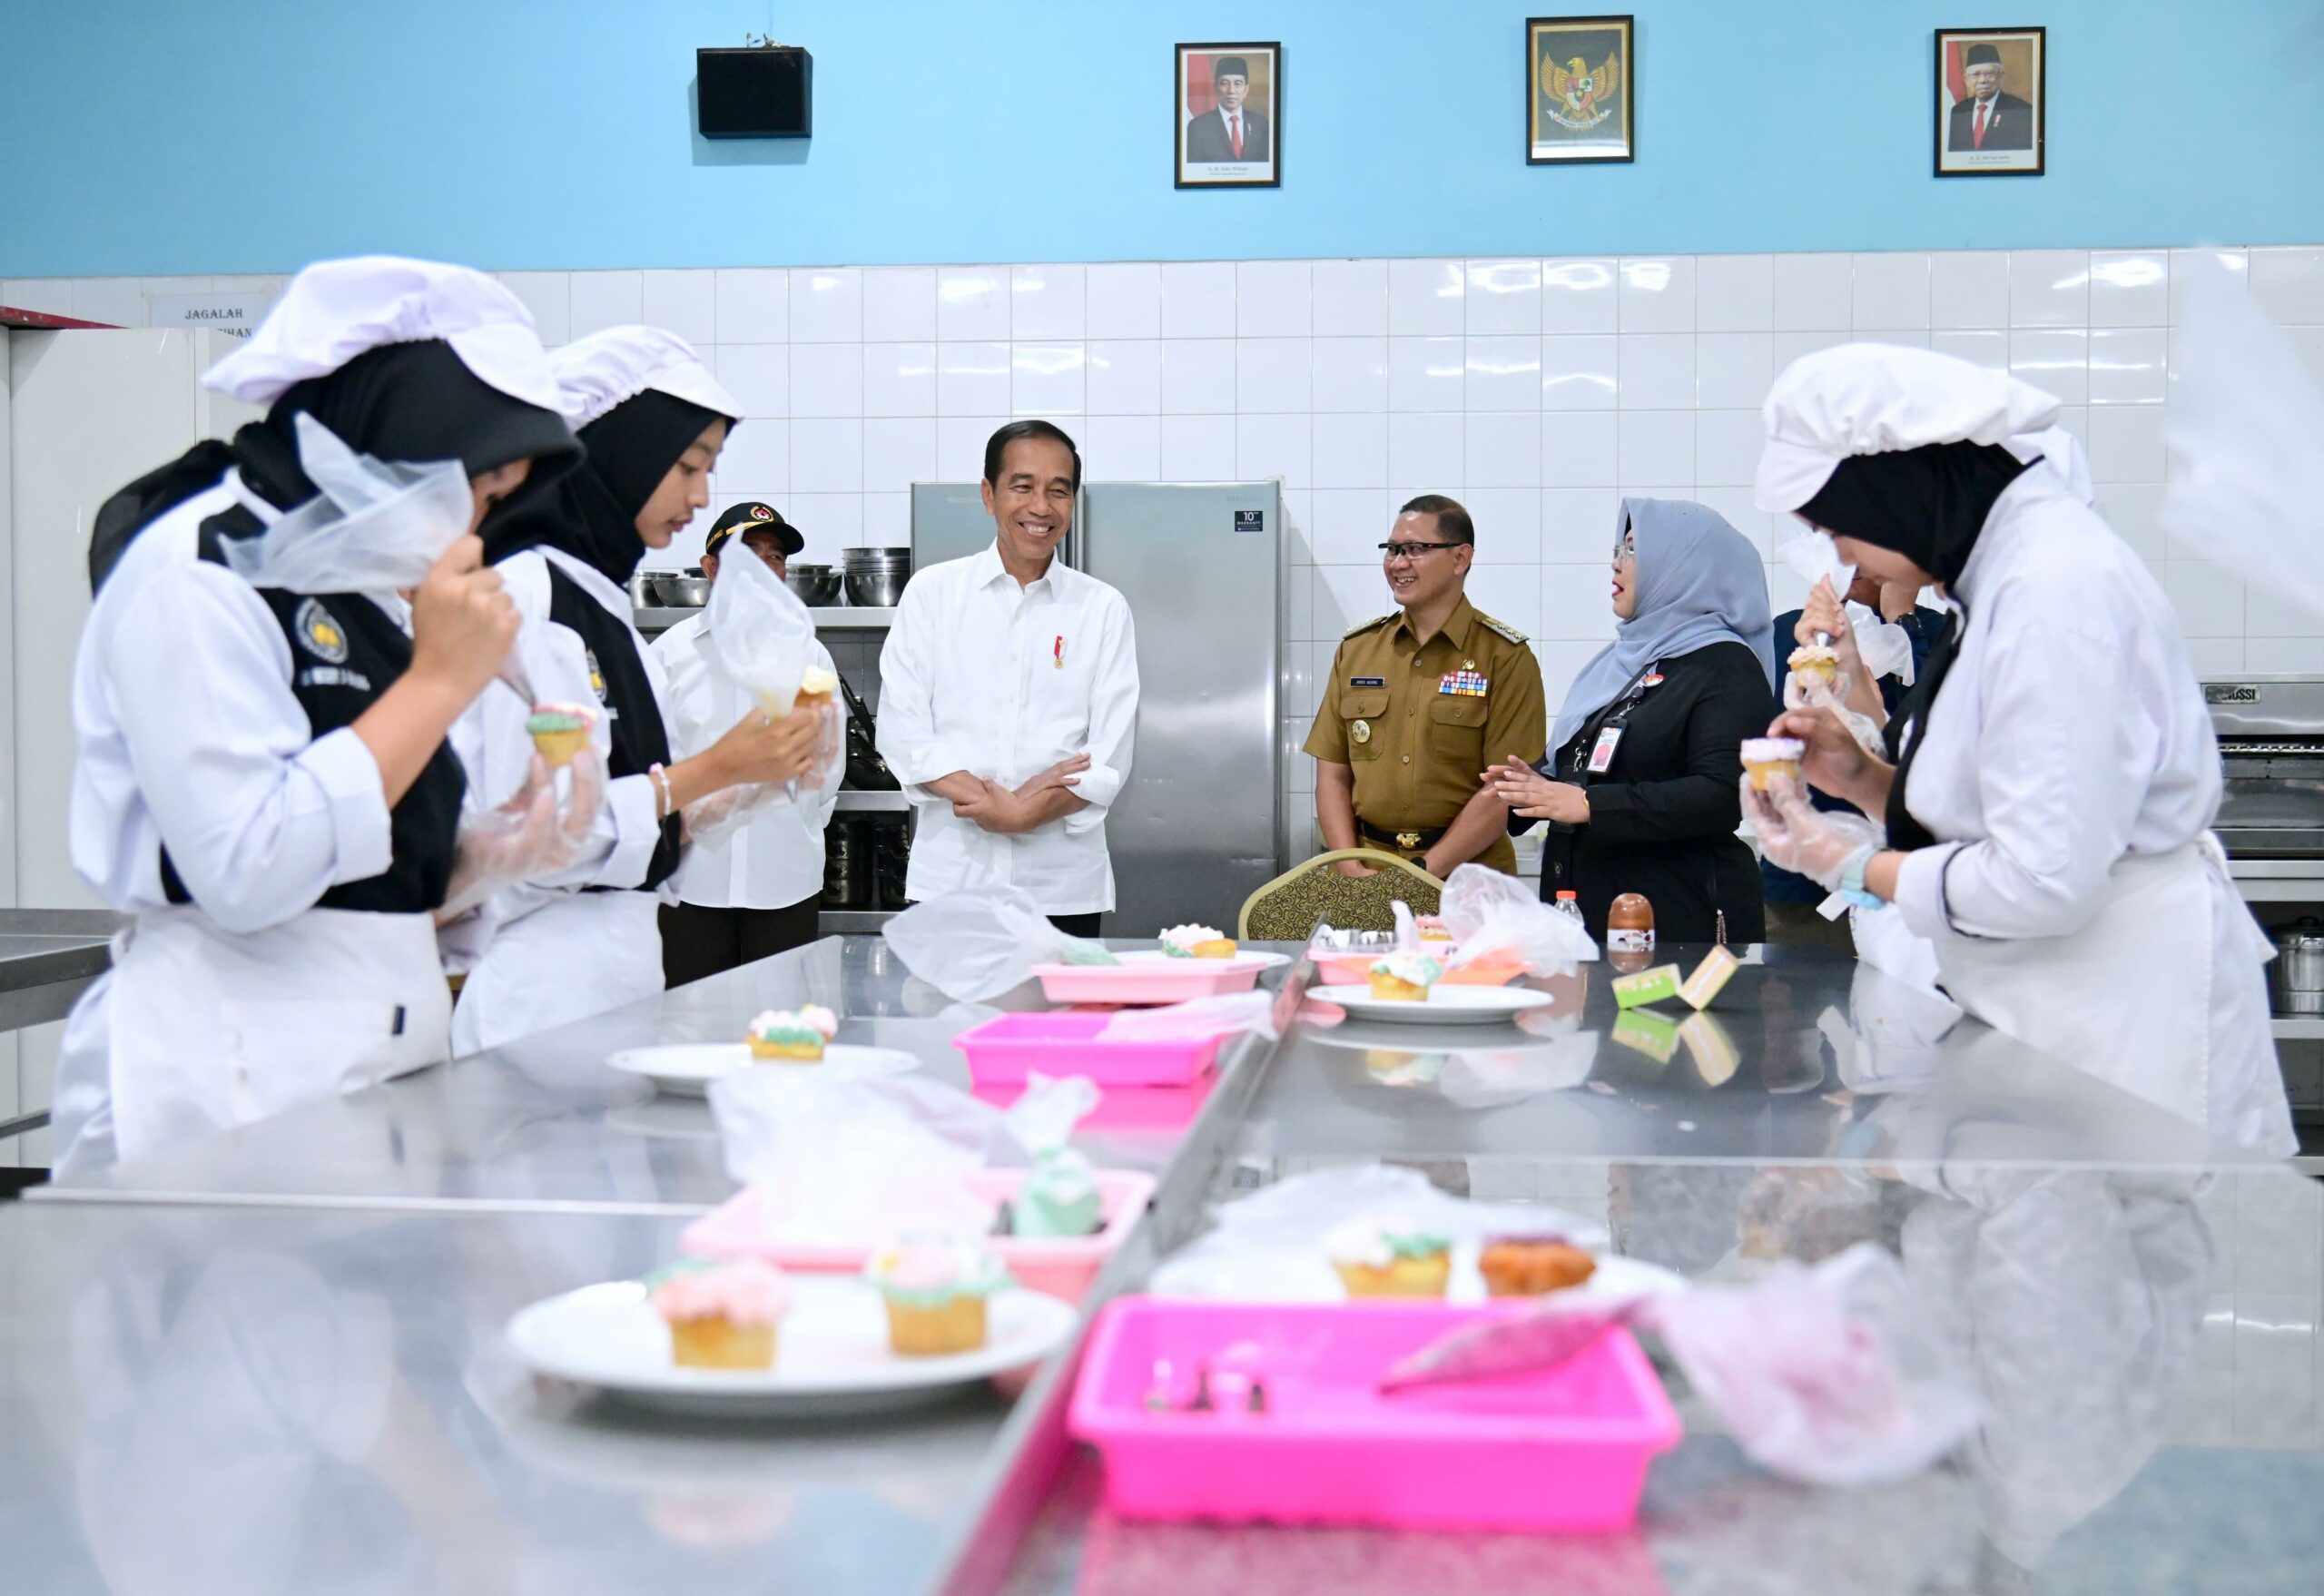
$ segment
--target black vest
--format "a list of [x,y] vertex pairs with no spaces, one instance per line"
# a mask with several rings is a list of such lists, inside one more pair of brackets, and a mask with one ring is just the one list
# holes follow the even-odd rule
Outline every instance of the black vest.
[[[655,764],[668,764],[671,754],[666,729],[633,631],[553,562],[544,558],[550,582],[549,619],[575,632],[586,650],[592,687],[607,714],[612,745],[606,771],[611,779],[646,774]],[[682,859],[681,819],[675,813],[665,820],[640,890],[652,891],[674,875]],[[591,891],[625,890],[590,887]]]
[[[292,655],[291,688],[318,738],[350,724],[410,665],[412,641],[391,616],[361,595],[308,596],[256,588],[283,630]],[[418,778],[391,812],[392,862],[380,875],[330,887],[316,902],[319,908],[391,913],[425,913],[442,906],[451,873],[466,780],[462,768],[448,742],[438,746]],[[182,904],[192,901],[164,848],[160,863],[167,901]],[[219,560],[215,537],[205,527],[202,557]]]

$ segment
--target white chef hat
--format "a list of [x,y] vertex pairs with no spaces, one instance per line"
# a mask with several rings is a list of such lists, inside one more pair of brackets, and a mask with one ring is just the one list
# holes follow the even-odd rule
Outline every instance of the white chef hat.
[[2060,409],[2059,400],[2008,375],[1926,350],[1856,342],[1802,356],[1779,374],[1763,409],[1768,438],[1756,475],[1755,501],[1762,510],[1794,512],[1819,492],[1841,460],[1852,456],[1897,451],[1958,440],[1998,445],[2049,428]]
[[393,256],[366,256],[313,263],[292,278],[282,297],[250,339],[203,375],[203,385],[248,403],[268,405],[298,382],[332,373],[374,347],[440,339],[475,377],[515,399],[553,412],[559,409],[556,386],[527,308],[498,281],[470,268]]
[[734,420],[741,419],[742,406],[704,366],[693,347],[682,338],[656,327],[633,325],[610,328],[578,340],[550,356],[566,420],[576,431],[645,389],[660,391]]

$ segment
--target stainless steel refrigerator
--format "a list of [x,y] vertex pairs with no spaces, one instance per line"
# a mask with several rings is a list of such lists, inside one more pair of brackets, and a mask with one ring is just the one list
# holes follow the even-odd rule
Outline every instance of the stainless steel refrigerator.
[[[1283,869],[1278,704],[1282,513],[1278,483],[1086,483],[1064,559],[1122,592],[1134,616],[1140,690],[1131,778],[1108,814],[1106,830],[1117,886],[1117,907],[1105,924],[1109,936],[1150,936],[1166,925],[1200,919],[1229,931],[1245,898]],[[995,535],[975,484],[917,484],[912,490],[914,569],[979,552]]]

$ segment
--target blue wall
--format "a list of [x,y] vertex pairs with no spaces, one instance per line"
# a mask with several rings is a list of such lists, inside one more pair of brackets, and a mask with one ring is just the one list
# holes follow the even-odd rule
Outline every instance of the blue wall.
[[[279,271],[329,253],[393,249],[501,269],[911,261],[1684,251],[2302,241],[2324,238],[2324,4],[2303,0],[2067,0],[1993,6],[1922,0],[1639,0],[1640,158],[1634,166],[1529,167],[1521,161],[1522,19],[1547,1],[1225,0],[12,0],[0,42],[0,277]],[[2050,28],[2050,176],[1940,182],[1930,173],[1933,27],[2038,21]],[[1278,37],[1286,46],[1285,186],[1273,192],[1175,192],[1169,182],[1173,41]],[[693,49],[771,26],[816,55],[816,135],[809,144],[705,143],[692,134]]]

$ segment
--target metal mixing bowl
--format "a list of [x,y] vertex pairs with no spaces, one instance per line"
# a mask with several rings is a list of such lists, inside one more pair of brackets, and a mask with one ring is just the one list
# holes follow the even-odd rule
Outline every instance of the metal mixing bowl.
[[698,575],[665,575],[658,576],[655,584],[655,593],[663,605],[669,607],[694,608],[705,606],[710,591],[710,578]]
[[852,605],[864,607],[892,607],[898,604],[901,592],[911,575],[909,569],[901,571],[844,572],[844,583],[849,601]]
[[837,605],[842,590],[841,575],[826,565],[792,565],[787,567],[786,582],[793,593],[809,607],[826,607]]

